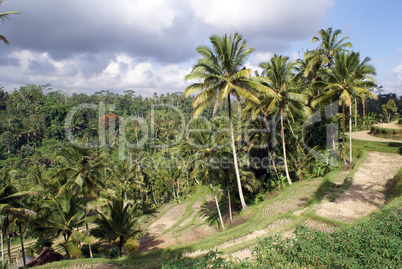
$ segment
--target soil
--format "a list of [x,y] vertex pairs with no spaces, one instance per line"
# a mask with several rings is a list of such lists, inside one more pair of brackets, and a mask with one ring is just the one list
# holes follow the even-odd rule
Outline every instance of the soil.
[[374,152],[369,152],[366,160],[362,162],[353,179],[352,185],[336,198],[334,202],[326,201],[314,207],[317,215],[327,218],[343,222],[349,223],[359,218],[367,215],[376,209],[380,208],[385,202],[385,188],[388,181],[390,181],[402,166],[402,155]]
[[351,134],[352,139],[369,141],[382,142],[390,142],[401,143],[402,145],[402,141],[400,140],[395,140],[383,138],[377,137],[370,135],[368,131],[360,131],[358,132],[352,132],[352,136]]
[[[173,245],[189,243],[211,235],[217,232],[215,228],[205,223],[207,217],[202,215],[197,217],[194,224],[190,224],[193,218],[203,210],[207,209],[212,210],[212,206],[214,206],[213,197],[212,195],[206,195],[205,198],[206,202],[204,206],[201,201],[201,197],[192,205],[193,213],[174,229],[168,230],[174,226],[183,215],[189,202],[187,202],[173,206],[160,216],[157,217],[158,219],[150,225],[145,234],[138,239],[139,247],[135,253],[165,248]],[[186,225],[191,225],[186,229],[182,230]],[[193,225],[197,225],[199,227],[194,227]],[[181,232],[177,232],[178,229]]]

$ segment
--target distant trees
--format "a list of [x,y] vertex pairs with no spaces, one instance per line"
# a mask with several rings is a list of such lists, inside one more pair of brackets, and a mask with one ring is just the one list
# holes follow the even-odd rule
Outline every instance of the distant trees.
[[389,99],[387,103],[382,105],[383,114],[385,119],[386,119],[389,124],[391,120],[391,119],[398,115],[398,109],[394,100],[393,99]]

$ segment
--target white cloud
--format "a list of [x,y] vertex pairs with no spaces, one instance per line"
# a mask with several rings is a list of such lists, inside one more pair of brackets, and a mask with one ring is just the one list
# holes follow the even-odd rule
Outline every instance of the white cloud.
[[132,88],[154,91],[182,91],[187,84],[183,78],[189,71],[189,63],[194,64],[196,55],[195,50],[198,45],[208,44],[208,37],[212,34],[232,33],[238,30],[248,42],[246,46],[258,49],[246,65],[253,70],[257,70],[259,63],[270,60],[274,52],[279,54],[289,48],[291,42],[312,36],[317,33],[325,13],[333,4],[333,0],[190,0],[104,0],[68,1],[40,0],[33,2],[22,0],[4,1],[2,9],[22,11],[22,15],[14,18],[6,23],[3,34],[8,37],[12,45],[8,51],[0,50],[0,74],[2,74],[2,84],[6,89],[31,83],[36,84],[52,83],[53,87],[69,91],[86,91],[90,93],[103,89],[112,90],[122,90]]
[[402,47],[399,46],[395,49],[397,49],[397,51],[402,52]]
[[[17,52],[9,57],[18,60],[18,64],[11,67],[0,66],[0,71],[9,81],[9,85],[17,85],[19,79],[22,75],[25,79],[25,83],[40,84],[50,83],[54,89],[62,90],[68,92],[75,92],[79,89],[83,90],[90,94],[101,89],[107,89],[116,92],[122,92],[127,89],[138,89],[137,93],[145,96],[149,96],[154,92],[162,93],[168,91],[183,91],[187,84],[184,79],[185,75],[189,73],[190,69],[185,70],[181,69],[175,64],[166,65],[156,69],[155,64],[148,62],[139,62],[133,57],[123,54],[116,55],[115,58],[106,65],[101,72],[94,74],[88,78],[83,75],[82,68],[79,63],[72,60],[57,60],[53,59],[46,53],[37,53],[26,50]],[[52,71],[44,73],[32,69],[33,63],[39,63],[43,66],[48,66]],[[67,71],[73,68],[77,71],[73,74]]]
[[303,26],[309,21],[317,20],[322,18],[326,9],[332,7],[333,3],[331,0],[283,0],[279,1],[275,0],[192,0],[190,5],[196,16],[206,23],[212,25],[218,29],[224,31],[265,31],[268,29],[273,32],[278,28],[282,31],[286,31],[282,26],[292,26],[296,27]]
[[397,66],[389,71],[389,75],[388,79],[384,80],[383,84],[384,88],[387,92],[392,92],[397,94],[398,95],[402,95],[402,64],[398,66]]

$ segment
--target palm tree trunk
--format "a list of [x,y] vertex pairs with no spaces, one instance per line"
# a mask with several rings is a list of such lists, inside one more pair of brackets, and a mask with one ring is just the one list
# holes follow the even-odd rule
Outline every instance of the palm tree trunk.
[[236,148],[235,147],[234,136],[232,120],[231,108],[230,95],[229,93],[228,98],[228,108],[229,124],[231,140],[231,144],[234,161],[234,164],[237,182],[239,195],[242,208],[245,212],[247,210],[247,206],[244,199],[244,195],[243,195],[241,183],[239,171],[237,160]]
[[365,128],[365,101],[364,99],[362,105],[363,103],[363,125]]
[[354,126],[355,124],[355,130],[357,126],[357,99],[355,96],[355,122]]
[[349,116],[350,114],[349,121],[349,162],[352,163],[352,137],[351,139],[352,131],[352,103],[349,107]]
[[225,229],[221,213],[219,206],[219,205],[217,197],[215,190],[215,189],[212,183],[210,183],[210,187],[211,186],[213,192],[216,205],[219,217],[222,229],[222,230],[226,230]]
[[26,264],[25,253],[23,240],[22,225],[21,223],[18,224],[19,228],[20,235],[21,247],[22,255],[23,263],[23,267],[26,268]]
[[9,225],[10,225],[9,221],[9,217],[7,214],[6,219],[6,227],[5,231],[7,239],[7,245],[8,257],[9,263],[11,266],[11,240],[9,230]]
[[342,127],[342,143],[343,159],[344,165],[348,164],[346,163],[345,150],[345,126],[346,124],[345,120],[346,122],[345,115],[346,117],[345,112],[345,104],[342,105],[343,110]]
[[1,246],[1,253],[2,267],[4,266],[4,254],[3,239],[3,232],[2,230],[0,234]]
[[[84,207],[84,213],[86,228],[86,232],[88,236],[89,234],[89,228],[87,220],[87,216],[86,201],[85,189],[83,187],[83,191]],[[90,256],[90,258],[94,258],[93,257],[92,249],[90,244],[88,244]]]
[[277,170],[275,161],[272,154],[271,153],[271,152],[269,148],[269,146],[267,146],[268,156],[271,159],[273,168],[274,168],[275,173],[277,178],[279,179],[278,171]]
[[287,179],[289,185],[293,183],[291,182],[288,170],[287,162],[286,151],[285,137],[284,133],[283,118],[283,109],[282,107],[280,112],[281,126],[281,134],[283,150],[284,163],[285,167],[285,171]]
[[232,211],[231,200],[229,186],[229,179],[227,176],[227,190],[228,204],[228,208],[229,214],[230,224],[232,224]]

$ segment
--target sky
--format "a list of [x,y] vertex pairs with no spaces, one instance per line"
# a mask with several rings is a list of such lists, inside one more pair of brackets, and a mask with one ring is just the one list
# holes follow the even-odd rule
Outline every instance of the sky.
[[384,92],[392,92],[402,95],[402,18],[402,0],[280,0],[84,0],[34,0],[4,0],[0,6],[0,12],[17,11],[22,14],[12,16],[0,25],[0,34],[5,35],[11,45],[0,44],[0,84],[7,92],[28,84],[44,85],[49,83],[54,90],[61,90],[67,94],[80,93],[92,94],[102,89],[121,94],[126,90],[135,90],[136,95],[151,96],[155,93],[163,94],[183,91],[188,83],[184,79],[199,57],[195,51],[199,45],[209,45],[209,36],[240,33],[247,42],[247,46],[257,49],[247,60],[246,66],[255,70],[261,62],[268,61],[275,54],[287,56],[292,60],[302,58],[304,51],[316,48],[318,43],[312,44],[312,36],[318,36],[318,31],[331,27],[342,31],[341,37],[349,37],[348,41],[353,44],[353,50],[360,52],[362,58],[369,57],[376,70],[377,84],[383,86]]

